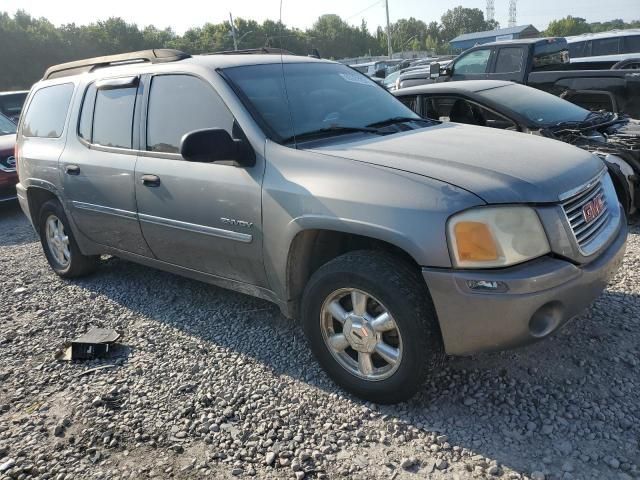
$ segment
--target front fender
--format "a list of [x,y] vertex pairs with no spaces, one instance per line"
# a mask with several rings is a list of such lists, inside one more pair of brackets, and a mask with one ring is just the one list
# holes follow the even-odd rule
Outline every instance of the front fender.
[[381,240],[400,248],[413,258],[418,265],[434,267],[450,267],[451,263],[447,246],[445,226],[450,214],[485,203],[478,197],[467,191],[443,182],[415,174],[377,165],[290,148],[267,142],[266,154],[267,162],[263,187],[263,215],[265,268],[272,289],[281,299],[286,300],[286,275],[289,250],[296,235],[305,230],[328,230],[359,235]]

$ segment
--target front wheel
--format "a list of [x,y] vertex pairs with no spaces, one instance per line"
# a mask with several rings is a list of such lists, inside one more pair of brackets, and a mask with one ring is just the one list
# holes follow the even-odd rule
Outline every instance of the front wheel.
[[316,271],[306,287],[302,303],[302,320],[305,334],[318,361],[337,384],[361,398],[378,403],[394,403],[406,400],[416,393],[428,372],[442,355],[442,345],[435,312],[424,279],[400,258],[378,251],[357,251],[345,254],[329,262]]

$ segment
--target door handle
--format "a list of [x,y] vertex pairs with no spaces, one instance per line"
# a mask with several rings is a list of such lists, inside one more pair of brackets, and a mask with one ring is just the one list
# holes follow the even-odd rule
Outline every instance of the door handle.
[[146,174],[141,176],[142,184],[149,187],[156,187],[160,185],[160,178],[156,175],[150,174]]
[[70,175],[79,175],[80,173],[80,167],[77,165],[68,165],[64,168],[66,169],[66,173]]

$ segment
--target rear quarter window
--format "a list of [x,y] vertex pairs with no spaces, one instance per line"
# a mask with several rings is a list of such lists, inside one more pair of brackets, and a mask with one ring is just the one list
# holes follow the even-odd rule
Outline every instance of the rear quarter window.
[[74,85],[70,83],[44,87],[35,92],[26,113],[21,135],[28,137],[53,138],[57,138],[61,136],[64,129],[64,125],[74,89]]

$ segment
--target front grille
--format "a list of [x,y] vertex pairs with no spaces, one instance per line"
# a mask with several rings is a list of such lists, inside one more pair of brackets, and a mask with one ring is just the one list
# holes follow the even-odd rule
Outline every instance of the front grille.
[[[599,234],[605,229],[611,216],[606,194],[602,181],[602,176],[596,181],[584,190],[567,199],[562,202],[562,206],[566,215],[577,243],[583,255],[586,251],[593,253],[594,247],[593,242],[597,239]],[[602,210],[593,218],[588,223],[583,210],[585,205],[597,198],[599,195],[602,200]]]

